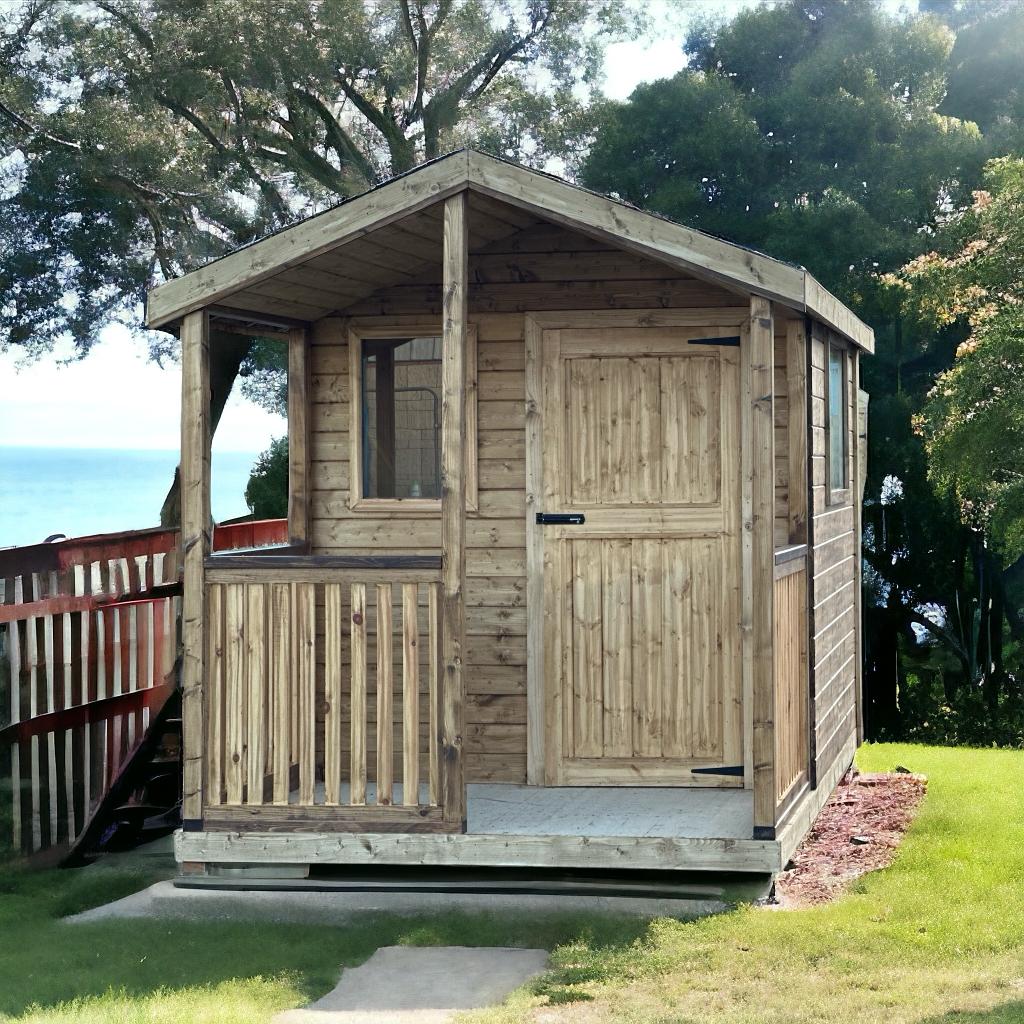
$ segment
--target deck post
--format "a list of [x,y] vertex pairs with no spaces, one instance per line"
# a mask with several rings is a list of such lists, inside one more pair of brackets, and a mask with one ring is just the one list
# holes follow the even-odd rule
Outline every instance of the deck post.
[[209,319],[204,309],[187,314],[183,319],[180,334],[182,373],[180,480],[181,500],[181,544],[183,571],[182,610],[182,717],[184,753],[182,826],[187,830],[200,828],[203,808],[204,748],[203,682],[205,641],[204,620],[204,561],[210,550],[211,528],[210,495],[210,434]]
[[309,487],[310,473],[309,450],[309,402],[310,398],[309,375],[309,334],[307,329],[301,327],[290,330],[288,336],[288,364],[287,401],[289,473],[288,486],[288,534],[290,544],[304,544],[309,542]]
[[441,449],[441,616],[442,716],[441,729],[442,797],[445,820],[466,827],[463,727],[464,701],[465,609],[464,605],[465,559],[466,456],[465,447],[466,354],[468,330],[467,284],[468,256],[467,192],[463,191],[445,200],[443,234],[443,299]]
[[774,736],[773,598],[774,586],[774,331],[772,304],[762,297],[752,296],[750,304],[748,382],[749,386],[750,460],[749,498],[750,506],[744,527],[750,536],[750,637],[748,648],[751,664],[753,797],[754,801],[753,837],[760,839],[773,839],[776,822],[776,794]]

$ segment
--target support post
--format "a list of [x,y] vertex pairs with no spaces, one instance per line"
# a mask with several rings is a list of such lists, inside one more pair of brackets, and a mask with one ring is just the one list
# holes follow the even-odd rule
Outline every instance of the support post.
[[754,798],[754,838],[774,839],[777,803],[774,739],[773,599],[774,589],[774,328],[771,302],[753,295],[750,305],[748,378],[750,411],[749,514],[743,528],[750,534],[750,638],[748,648],[751,661],[753,794]]
[[309,450],[309,364],[309,334],[305,328],[295,328],[288,332],[288,426],[289,456],[288,530],[290,544],[305,544],[309,542],[309,491],[310,473]]
[[466,813],[463,736],[465,627],[464,589],[465,577],[465,507],[466,503],[465,446],[466,355],[468,328],[467,286],[468,258],[467,192],[463,191],[445,200],[443,234],[443,291],[441,457],[441,608],[442,708],[441,738],[443,814],[446,821],[459,824],[465,831]]
[[210,549],[211,524],[210,501],[210,433],[209,320],[204,310],[186,314],[181,325],[182,394],[180,471],[181,489],[181,546],[183,570],[182,612],[182,717],[184,754],[183,827],[200,827],[203,809],[204,751],[203,681],[205,644],[204,615],[204,561]]

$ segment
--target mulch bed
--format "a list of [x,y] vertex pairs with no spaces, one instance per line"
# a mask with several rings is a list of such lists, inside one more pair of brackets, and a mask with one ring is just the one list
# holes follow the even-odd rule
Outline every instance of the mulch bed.
[[776,905],[787,909],[824,904],[840,895],[853,880],[868,872],[884,867],[890,863],[925,794],[927,782],[924,776],[906,772],[859,774],[852,770],[843,779],[794,855],[786,871],[780,874],[776,883]]

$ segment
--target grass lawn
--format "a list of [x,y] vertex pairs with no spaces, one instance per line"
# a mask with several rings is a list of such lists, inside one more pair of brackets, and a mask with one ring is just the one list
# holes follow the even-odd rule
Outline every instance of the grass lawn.
[[507,1006],[472,1018],[492,1023],[530,1019],[544,1021],[760,1024],[887,1022],[894,1024],[1022,1024],[1024,1013],[1024,753],[878,745],[862,748],[857,761],[868,771],[900,765],[928,774],[931,784],[921,811],[893,867],[866,877],[847,897],[822,909],[776,912],[746,908],[694,922],[657,921],[650,924],[603,918],[521,919],[453,916],[427,921],[377,919],[344,928],[146,921],[66,926],[55,918],[136,889],[149,879],[93,870],[0,876],[0,1018],[27,1021],[264,1022],[275,1010],[300,1004],[335,984],[338,965],[360,962],[378,946],[392,943],[542,945],[555,949],[554,968],[541,982],[516,994]]

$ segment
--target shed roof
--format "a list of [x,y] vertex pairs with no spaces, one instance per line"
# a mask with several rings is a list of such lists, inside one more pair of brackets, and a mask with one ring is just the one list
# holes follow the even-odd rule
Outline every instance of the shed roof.
[[281,322],[309,323],[335,312],[383,287],[400,283],[440,258],[440,205],[447,196],[469,190],[472,232],[479,246],[548,220],[729,289],[761,295],[817,318],[870,353],[874,348],[874,332],[804,269],[676,223],[552,176],[467,148],[418,167],[326,210],[238,249],[193,272],[155,287],[148,295],[147,325],[156,328],[172,324],[190,311],[213,306],[241,319],[273,316]]

